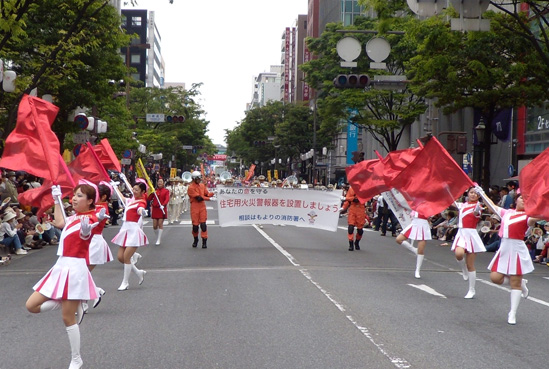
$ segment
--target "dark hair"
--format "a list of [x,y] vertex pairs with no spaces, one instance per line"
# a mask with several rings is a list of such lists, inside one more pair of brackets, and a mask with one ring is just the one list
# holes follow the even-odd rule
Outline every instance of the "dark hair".
[[99,199],[101,199],[104,194],[106,196],[106,200],[107,202],[110,200],[111,196],[111,189],[107,186],[103,184],[101,184],[98,186],[99,194]]
[[79,188],[83,194],[86,195],[87,199],[91,199],[93,201],[90,205],[90,209],[94,209],[95,208],[95,204],[96,192],[95,188],[89,185],[85,184],[79,184],[81,185],[77,185],[74,189],[74,194]]
[[147,188],[145,184],[142,182],[138,182],[134,184],[135,187],[135,185],[139,186],[142,191],[142,192],[146,192]]

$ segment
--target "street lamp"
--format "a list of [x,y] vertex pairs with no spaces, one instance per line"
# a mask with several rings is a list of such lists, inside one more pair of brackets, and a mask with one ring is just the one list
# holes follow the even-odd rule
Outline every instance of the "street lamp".
[[[482,186],[482,182],[483,178],[482,174],[484,165],[490,165],[484,162],[484,158],[486,147],[485,141],[486,127],[483,117],[481,115],[479,122],[474,128],[476,139],[474,142],[473,169],[473,180]],[[490,150],[489,146],[487,150]]]
[[148,43],[144,43],[146,44],[130,44],[130,45],[126,47],[126,58],[127,76],[125,88],[126,88],[126,106],[129,111],[130,103],[130,81],[129,81],[131,76],[130,69],[131,64],[130,61],[130,49],[134,47],[136,47],[140,49],[150,49],[150,44]]

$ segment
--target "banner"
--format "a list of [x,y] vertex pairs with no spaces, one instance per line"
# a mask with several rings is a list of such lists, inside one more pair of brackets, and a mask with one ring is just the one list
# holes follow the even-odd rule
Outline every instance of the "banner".
[[333,231],[337,230],[342,191],[325,191],[273,188],[256,188],[228,187],[218,186],[218,207],[219,223],[221,227],[257,224],[274,224],[291,225],[299,227],[306,227]]
[[170,168],[170,178],[175,178],[177,174],[177,168]]
[[141,158],[137,158],[139,159],[136,162],[136,172],[138,177],[141,178],[145,179],[149,187],[148,190],[148,194],[155,192],[155,189],[147,173],[141,160]]
[[406,228],[411,222],[413,217],[411,215],[412,211],[403,195],[396,189],[394,188],[388,191],[382,193],[383,198],[390,208],[401,225],[402,229]]
[[253,176],[254,176],[255,164],[251,164],[250,169],[249,169],[247,174],[245,178],[246,183],[247,182],[250,181]]

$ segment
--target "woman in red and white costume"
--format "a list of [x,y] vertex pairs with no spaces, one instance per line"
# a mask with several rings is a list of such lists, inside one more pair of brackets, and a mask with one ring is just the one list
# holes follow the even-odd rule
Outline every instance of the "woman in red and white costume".
[[529,217],[524,210],[524,201],[518,189],[514,208],[506,209],[495,205],[485,193],[481,187],[477,186],[476,189],[483,199],[486,205],[496,214],[501,218],[501,226],[499,232],[501,239],[500,247],[487,268],[491,271],[490,277],[492,282],[500,285],[504,283],[509,283],[511,287],[510,298],[510,310],[508,314],[508,324],[512,325],[516,324],[516,314],[520,301],[521,297],[527,298],[529,293],[528,289],[526,285],[528,281],[523,279],[523,275],[532,272],[534,269],[533,263],[524,239],[528,227],[533,226],[539,219]]
[[143,283],[146,271],[138,269],[132,259],[138,248],[148,245],[148,238],[142,229],[143,223],[143,218],[147,213],[146,207],[147,205],[147,186],[144,181],[138,178],[132,188],[133,198],[129,199],[119,195],[121,201],[125,203],[124,222],[118,233],[112,240],[113,243],[120,246],[118,252],[118,260],[124,264],[124,272],[122,284],[118,288],[119,291],[127,290],[129,286],[129,279],[132,269],[138,277],[139,285]]
[[480,237],[476,228],[480,218],[482,210],[479,201],[480,196],[473,186],[467,191],[467,202],[461,203],[453,203],[459,211],[458,225],[458,229],[451,249],[454,253],[457,261],[462,270],[463,279],[469,281],[469,288],[468,292],[464,298],[471,299],[475,296],[476,271],[474,263],[475,263],[476,253],[485,252],[486,249]]
[[80,336],[79,325],[83,317],[82,301],[97,298],[95,283],[87,267],[89,259],[89,247],[92,236],[92,229],[99,223],[94,209],[95,205],[96,191],[94,187],[86,184],[79,184],[75,188],[72,200],[72,206],[76,213],[65,220],[63,206],[59,203],[61,199],[61,190],[59,186],[52,186],[52,193],[55,203],[54,219],[53,226],[63,229],[59,243],[57,254],[59,257],[56,263],[34,287],[35,292],[30,296],[26,303],[26,307],[30,313],[37,313],[54,310],[61,309],[71,348],[71,361],[69,369],[79,369],[83,363],[80,354]]
[[[429,223],[427,219],[419,215],[416,211],[412,210],[411,215],[413,217],[411,223],[401,231],[401,233],[397,236],[396,241],[398,244],[402,245],[417,255],[416,260],[415,278],[421,278],[420,273],[421,268],[424,258],[424,252],[427,240],[431,240],[431,232]],[[417,249],[412,246],[406,239],[418,240],[418,245]]]
[[169,190],[165,188],[164,179],[160,178],[157,181],[157,187],[156,191],[150,194],[147,199],[151,204],[151,217],[153,220],[153,230],[157,237],[156,241],[156,245],[160,245],[163,229],[164,220],[168,218],[168,211],[167,207],[170,200],[170,194]]
[[[113,260],[113,256],[109,246],[102,234],[108,218],[108,203],[112,195],[113,188],[108,182],[101,181],[98,187],[98,199],[96,202],[96,214],[100,223],[92,232],[93,236],[90,244],[89,257],[89,269],[91,273],[96,265],[101,265]],[[103,289],[98,287],[97,292],[98,297],[92,301],[92,307],[95,308],[101,301],[101,297],[105,292]]]

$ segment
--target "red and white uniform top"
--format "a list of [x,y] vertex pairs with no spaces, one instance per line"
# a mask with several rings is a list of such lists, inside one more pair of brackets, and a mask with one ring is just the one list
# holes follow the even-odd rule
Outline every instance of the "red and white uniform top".
[[[98,234],[102,234],[108,218],[105,218],[99,222],[98,226],[95,227],[92,231],[92,235]],[[95,212],[96,216],[97,216],[102,208],[104,208],[106,212],[107,213],[104,214],[109,215],[109,211],[108,204],[105,202],[100,202],[95,204]]]
[[139,199],[133,198],[129,200],[128,200],[125,211],[125,219],[123,219],[127,222],[138,222],[140,218],[140,216],[137,209],[141,208],[146,209],[147,205],[146,200],[146,196],[143,196],[143,197]]
[[456,203],[456,205],[459,210],[458,227],[461,228],[476,228],[478,223],[480,219],[480,214],[476,215],[474,214],[474,210],[477,205],[476,201],[473,203],[467,202],[465,203]]
[[62,232],[58,248],[57,255],[67,257],[84,258],[88,263],[89,257],[89,246],[92,238],[91,236],[86,239],[81,238],[80,232],[81,226],[81,219],[85,217],[89,218],[90,224],[96,223],[98,220],[94,209],[84,213],[77,213],[69,217]]
[[525,212],[521,211],[517,211],[514,209],[508,209],[500,208],[498,214],[501,219],[501,226],[499,232],[499,236],[502,238],[508,238],[512,239],[523,240],[526,232],[529,226],[528,225],[529,216]]

